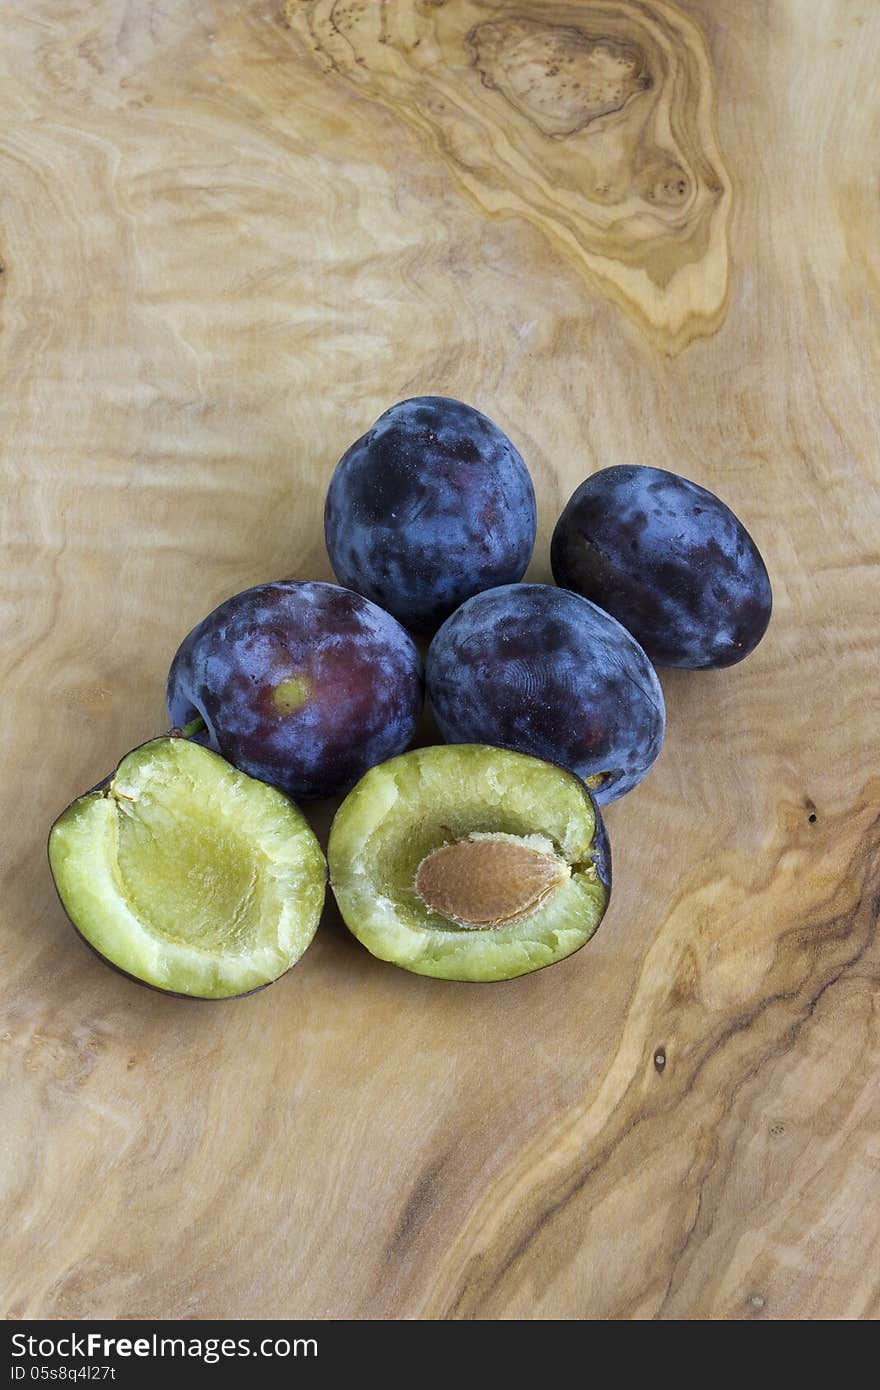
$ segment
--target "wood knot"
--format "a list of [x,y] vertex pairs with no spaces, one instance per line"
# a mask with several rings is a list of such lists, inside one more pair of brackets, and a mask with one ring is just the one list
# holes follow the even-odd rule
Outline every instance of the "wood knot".
[[572,135],[600,117],[621,110],[631,98],[650,89],[653,84],[643,52],[634,44],[606,37],[593,37],[575,26],[554,26],[527,19],[490,20],[473,28],[467,37],[484,85],[497,90],[543,134],[557,138]]
[[346,0],[331,6],[286,0],[287,21],[327,68],[416,128],[480,207],[493,218],[503,214],[527,218],[602,293],[629,315],[663,352],[678,353],[695,338],[714,333],[723,321],[729,295],[730,269],[727,240],[732,191],[713,129],[711,59],[699,27],[674,5],[646,6],[638,0],[614,0],[595,5],[566,0],[540,8],[441,4],[436,0],[394,0],[394,4]]

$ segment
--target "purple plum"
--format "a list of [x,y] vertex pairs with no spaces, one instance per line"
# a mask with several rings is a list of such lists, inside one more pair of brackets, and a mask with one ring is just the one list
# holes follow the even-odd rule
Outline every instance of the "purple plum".
[[728,667],[748,656],[762,639],[771,617],[772,592],[765,564],[754,542],[732,511],[713,493],[673,473],[647,466],[615,466],[596,473],[579,486],[566,506],[554,530],[550,559],[556,583],[593,601],[624,625],[658,666],[697,669]]
[[328,583],[290,580],[260,585],[226,600],[190,632],[174,657],[167,683],[167,705],[172,724],[183,727],[198,715],[207,725],[203,741],[249,775],[272,784],[294,797],[325,797],[345,791],[371,766],[403,751],[411,741],[423,704],[422,662],[411,638],[390,615],[358,594]]
[[521,579],[530,560],[536,533],[535,493],[526,465],[507,436],[488,417],[461,401],[440,397],[419,397],[393,405],[342,457],[331,480],[325,507],[325,540],[333,569],[340,582],[380,604],[412,630],[431,633],[460,603],[477,592]]
[[573,593],[546,585],[515,583],[473,596],[446,621],[434,638],[427,657],[428,696],[439,728],[447,742],[491,744],[530,754],[572,770],[586,782],[599,804],[612,801],[638,785],[660,753],[665,727],[665,705],[659,682],[646,654],[625,629],[595,605]]

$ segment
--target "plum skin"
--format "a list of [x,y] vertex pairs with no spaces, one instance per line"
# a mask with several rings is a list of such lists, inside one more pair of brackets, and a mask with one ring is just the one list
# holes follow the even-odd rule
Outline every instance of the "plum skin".
[[593,601],[615,617],[634,635],[656,665],[692,669],[716,669],[733,665],[748,656],[764,636],[772,611],[772,593],[766,567],[755,543],[733,512],[711,492],[673,473],[647,466],[618,466],[598,471],[578,487],[560,516],[551,542],[551,567],[557,583]]
[[369,767],[406,749],[413,736],[424,698],[422,662],[412,640],[394,618],[358,594],[329,583],[290,580],[261,585],[227,599],[187,635],[172,662],[165,695],[171,724],[181,727],[200,714],[208,730],[201,740],[244,772],[298,798],[330,797],[348,789]]
[[521,579],[530,560],[536,536],[536,503],[533,485],[525,463],[509,439],[491,420],[469,405],[445,397],[418,397],[393,405],[344,454],[332,475],[325,506],[325,541],[333,569],[340,582],[372,599],[413,630],[430,633],[471,594]]
[[516,584],[476,595],[459,608],[438,631],[427,654],[428,697],[439,729],[447,742],[491,744],[527,753],[564,767],[586,780],[596,802],[602,805],[625,794],[641,781],[659,755],[665,730],[665,705],[658,679],[645,653],[619,623],[583,597],[548,585]]

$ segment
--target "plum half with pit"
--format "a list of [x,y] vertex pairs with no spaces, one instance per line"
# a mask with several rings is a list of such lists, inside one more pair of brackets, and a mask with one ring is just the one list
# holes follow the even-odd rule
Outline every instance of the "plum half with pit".
[[77,932],[106,962],[136,981],[162,991],[193,998],[220,999],[244,995],[274,982],[297,962],[313,938],[322,911],[327,867],[316,837],[299,810],[279,791],[242,773],[213,752],[181,736],[156,738],[126,755],[106,784],[76,799],[53,824],[49,840],[50,867],[63,905]]
[[325,506],[325,540],[334,573],[341,583],[377,602],[413,630],[430,633],[465,599],[476,592],[521,579],[529,562],[536,536],[536,499],[530,475],[518,451],[504,433],[485,415],[463,402],[443,397],[418,397],[395,404],[343,455],[331,479]]
[[611,886],[610,850],[601,817],[584,783],[564,769],[522,754],[486,746],[447,745],[413,750],[370,770],[348,795],[333,820],[328,849],[331,885],[347,927],[373,955],[418,974],[459,981],[498,981],[523,975],[569,957],[593,936],[606,910]]
[[712,670],[733,665],[748,656],[763,638],[771,617],[772,593],[766,566],[754,541],[730,508],[710,491],[674,473],[648,466],[615,466],[592,474],[573,494],[558,521],[551,542],[551,564],[556,583],[589,599],[611,614],[633,634],[657,666]]
[[290,580],[260,585],[226,600],[187,635],[173,661],[167,681],[167,705],[172,724],[183,727],[199,715],[206,725],[205,741],[240,769],[298,798],[328,797],[347,790],[369,767],[404,750],[411,740],[424,702],[422,661],[411,638],[394,618],[360,595],[328,583]]
[[429,701],[442,736],[450,743],[485,743],[509,748],[560,764],[585,780],[600,804],[623,796],[644,778],[659,754],[665,731],[665,704],[657,676],[643,650],[621,625],[583,597],[548,585],[520,584],[498,588],[472,597],[451,616],[435,636],[426,659]]

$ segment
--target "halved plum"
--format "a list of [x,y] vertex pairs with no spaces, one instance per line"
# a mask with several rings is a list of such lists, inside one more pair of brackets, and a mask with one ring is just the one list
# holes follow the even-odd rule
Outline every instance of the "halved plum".
[[316,931],[325,895],[326,865],[319,843],[301,812],[283,793],[240,772],[219,755],[179,735],[154,739],[126,755],[105,785],[74,800],[53,825],[49,839],[50,865],[63,906],[76,930],[101,957],[134,980],[160,990],[193,998],[222,999],[248,994],[273,982],[298,962]]
[[602,819],[588,790],[575,774],[531,756],[480,744],[427,747],[400,755],[369,770],[344,800],[332,824],[328,853],[331,885],[348,928],[373,955],[419,974],[464,982],[510,979],[557,962],[582,947],[593,935],[606,911],[611,885],[610,853]]

